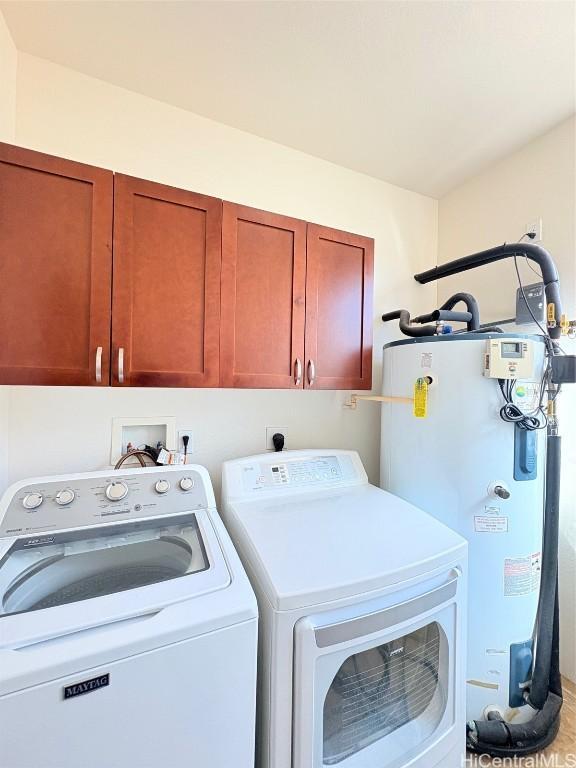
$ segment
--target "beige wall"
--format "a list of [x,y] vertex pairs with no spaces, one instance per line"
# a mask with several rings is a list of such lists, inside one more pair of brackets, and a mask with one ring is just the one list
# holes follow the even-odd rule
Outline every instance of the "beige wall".
[[[0,11],[0,141],[13,142],[15,138],[16,82],[17,68],[17,52],[3,16]],[[8,415],[7,408],[7,399],[0,389],[0,493],[3,489],[7,479],[7,452],[8,448],[7,441],[7,432],[6,428]]]
[[0,11],[0,141],[10,142],[14,140],[15,122],[16,88],[17,54],[15,46],[3,16]]
[[[432,199],[415,194],[66,69],[27,55],[19,54],[16,143],[28,147],[374,237],[376,242],[374,321],[375,389],[381,386],[381,345],[397,332],[392,326],[385,327],[377,318],[382,311],[401,305],[424,309],[435,303],[435,287],[420,288],[411,278],[415,271],[434,265],[436,256],[437,203]],[[347,393],[277,391],[43,388],[5,387],[3,396],[8,419],[4,435],[9,447],[6,479],[11,481],[27,475],[99,468],[109,463],[111,418],[115,416],[148,415],[175,416],[179,425],[194,428],[195,459],[207,465],[217,485],[222,459],[264,450],[265,425],[287,425],[289,447],[342,446],[359,449],[372,481],[379,482],[379,406],[363,402],[355,413],[342,408]],[[170,311],[169,305],[156,311]]]
[[[576,316],[576,117],[572,117],[552,130],[463,184],[441,199],[439,205],[439,239],[438,262],[443,262],[508,241],[514,243],[526,230],[526,225],[538,217],[543,219],[543,245],[552,253],[560,272],[562,292],[565,306],[571,317]],[[469,290],[479,299],[482,318],[486,322],[514,316],[517,281],[512,260],[507,260],[481,270],[474,270],[438,282],[439,298],[443,299],[457,290]],[[538,282],[539,277],[521,264],[523,282]]]
[[[576,313],[576,118],[572,118],[454,190],[439,202],[439,263],[507,241],[515,241],[525,230],[526,224],[538,216],[543,218],[543,245],[551,252],[559,269],[564,307],[572,319]],[[559,409],[563,439],[563,458],[560,560],[562,655],[563,673],[576,681],[576,509],[576,387],[566,386],[559,400]],[[438,282],[439,298],[443,299],[456,290],[469,290],[479,299],[483,321],[514,317],[517,280],[512,261],[506,262],[464,274]],[[539,277],[522,264],[522,280],[528,283],[539,281]],[[565,340],[562,345],[567,353],[576,354],[576,343]]]

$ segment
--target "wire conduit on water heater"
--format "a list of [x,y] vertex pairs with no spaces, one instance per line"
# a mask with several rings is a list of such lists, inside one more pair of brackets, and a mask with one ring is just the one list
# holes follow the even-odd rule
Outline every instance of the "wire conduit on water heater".
[[[423,284],[513,257],[520,289],[524,293],[516,258],[523,257],[535,262],[541,268],[547,305],[546,329],[534,318],[542,333],[545,349],[541,381],[535,387],[535,407],[529,414],[514,405],[510,383],[498,378],[505,405],[501,408],[500,417],[516,432],[534,435],[546,428],[546,452],[540,586],[531,643],[531,660],[525,684],[517,694],[534,713],[526,722],[507,722],[498,707],[487,707],[481,719],[469,720],[467,730],[467,748],[473,751],[499,757],[516,757],[540,751],[552,743],[558,732],[562,705],[562,690],[559,661],[558,552],[561,441],[556,414],[556,398],[563,383],[574,383],[575,362],[573,357],[564,355],[559,345],[559,338],[567,324],[562,313],[558,272],[551,256],[544,248],[530,243],[518,243],[503,245],[449,262],[414,276],[416,281]],[[428,341],[456,338],[481,338],[479,334],[503,333],[500,328],[481,326],[478,305],[474,297],[466,293],[456,293],[435,311],[412,318],[406,309],[383,314],[382,321],[398,319],[403,334],[423,343],[416,345],[422,349],[429,347]],[[454,332],[443,326],[446,321],[466,322],[466,330]],[[466,305],[466,312],[452,312],[460,301]],[[558,355],[562,355],[562,366],[553,362]],[[394,342],[391,346],[410,342]],[[469,609],[474,612],[474,601]]]

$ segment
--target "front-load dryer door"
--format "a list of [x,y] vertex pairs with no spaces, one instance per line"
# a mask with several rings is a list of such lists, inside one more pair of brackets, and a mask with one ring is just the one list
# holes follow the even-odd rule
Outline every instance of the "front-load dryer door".
[[204,510],[181,515],[18,538],[0,560],[0,604],[1,646],[23,645],[117,621],[226,586],[230,583],[230,576],[212,525]]
[[459,571],[455,569],[424,585],[337,610],[300,619],[295,629],[294,731],[293,736],[294,768],[322,768],[327,765],[342,768],[397,768],[408,766],[427,768],[439,764],[463,737],[464,731],[456,685],[463,687],[461,636],[463,626],[459,603],[461,589]]

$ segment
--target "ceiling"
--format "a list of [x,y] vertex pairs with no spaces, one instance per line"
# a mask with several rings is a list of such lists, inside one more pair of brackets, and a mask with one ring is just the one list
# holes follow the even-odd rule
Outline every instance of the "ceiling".
[[74,2],[17,0],[0,4],[18,49],[358,171],[437,198],[494,161],[541,134],[575,112],[575,3],[570,0],[472,0],[355,2],[227,2],[78,0]]

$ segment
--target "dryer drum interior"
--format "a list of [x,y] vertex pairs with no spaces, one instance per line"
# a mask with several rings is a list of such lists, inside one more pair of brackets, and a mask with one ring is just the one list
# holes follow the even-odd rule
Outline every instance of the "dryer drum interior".
[[447,701],[447,667],[445,660],[447,640],[439,623],[433,622],[400,638],[352,655],[343,662],[335,676],[325,699],[323,717],[324,765],[334,765],[410,722],[420,720],[423,738],[433,733],[442,719]]

